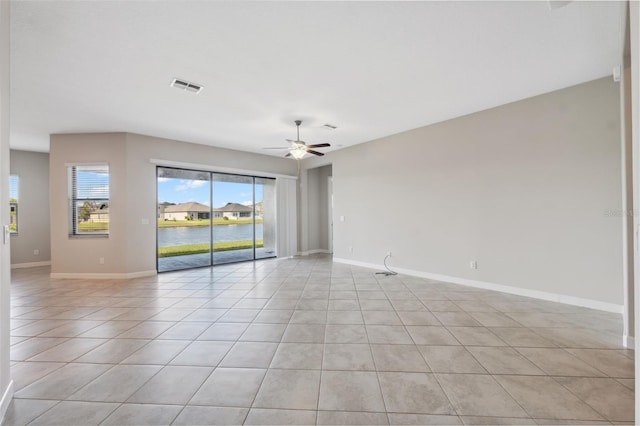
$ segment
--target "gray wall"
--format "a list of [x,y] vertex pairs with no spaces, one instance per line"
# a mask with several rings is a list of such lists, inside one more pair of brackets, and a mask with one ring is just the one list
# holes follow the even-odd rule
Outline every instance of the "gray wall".
[[[108,274],[128,274],[155,270],[156,229],[154,223],[156,216],[156,165],[149,161],[155,159],[191,163],[216,167],[250,170],[276,174],[295,175],[297,170],[295,162],[284,158],[255,154],[127,133],[105,133],[101,134],[67,134],[51,136],[50,160],[51,222],[65,224],[51,229],[52,273],[71,274],[95,273]],[[108,238],[69,238],[66,225],[68,220],[66,163],[107,162],[110,167],[110,232]],[[105,262],[102,266],[97,260],[104,256]]]
[[[52,273],[128,273],[127,238],[127,224],[132,216],[127,209],[127,201],[129,182],[126,166],[126,135],[122,133],[105,134],[59,135],[51,135],[50,152],[50,195],[51,251]],[[83,236],[69,237],[67,164],[108,163],[110,175],[110,226],[108,238]],[[99,257],[105,258],[104,264],[99,264]]]
[[[11,150],[10,161],[11,174],[17,175],[19,180],[18,233],[11,236],[11,265],[50,261],[49,187],[49,154],[23,151]],[[39,255],[34,255],[35,249],[39,250]]]
[[332,165],[321,166],[307,170],[307,210],[305,215],[300,220],[307,225],[308,231],[308,247],[306,251],[313,251],[320,250],[324,251],[329,249],[328,238],[329,221],[328,212],[328,194],[327,181],[328,177],[332,175]]
[[[308,162],[307,167],[322,165],[320,161],[333,162],[334,217],[345,216],[345,222],[334,221],[334,257],[380,265],[387,250],[393,251],[392,264],[400,268],[588,299],[618,305],[623,304],[621,216],[604,212],[621,210],[621,161],[619,88],[609,77],[334,152],[325,159]],[[468,268],[471,260],[478,261],[478,270]]]

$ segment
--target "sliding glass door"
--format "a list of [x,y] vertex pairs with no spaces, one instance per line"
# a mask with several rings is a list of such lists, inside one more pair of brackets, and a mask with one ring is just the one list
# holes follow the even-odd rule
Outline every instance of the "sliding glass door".
[[238,261],[253,260],[255,244],[253,177],[228,174],[213,173],[213,182],[214,243],[213,252],[213,265]]
[[211,266],[212,234],[212,227],[210,207],[211,181],[210,173],[188,170],[165,168],[157,168],[157,186],[158,202],[157,217],[158,221],[157,238],[158,272],[206,266]]
[[157,239],[158,243],[157,262],[159,272],[266,258],[276,256],[275,179],[229,174],[157,167],[158,212]]
[[255,255],[256,259],[268,258],[276,256],[276,214],[275,179],[259,178],[255,178],[256,241],[256,250]]

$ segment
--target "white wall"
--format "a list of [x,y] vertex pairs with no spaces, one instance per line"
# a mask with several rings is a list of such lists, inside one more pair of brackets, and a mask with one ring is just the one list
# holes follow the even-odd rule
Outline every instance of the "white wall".
[[[610,77],[337,151],[324,160],[333,163],[335,217],[345,215],[345,222],[334,221],[334,257],[380,265],[388,249],[393,252],[392,264],[399,268],[591,300],[621,308],[623,301],[622,269],[621,194],[621,171],[619,89]],[[478,270],[469,269],[470,260],[478,261]],[[306,168],[321,164],[308,162]],[[611,217],[606,211],[617,211]]]
[[[639,211],[633,206],[638,206],[638,200],[634,200],[633,173],[633,157],[631,99],[631,77],[630,56],[624,56],[620,85],[621,111],[621,140],[622,166],[622,195],[623,209],[626,213],[622,218],[623,248],[623,256],[622,261],[625,298],[625,312],[623,328],[624,342],[626,346],[634,346],[629,344],[635,335],[634,322],[634,234],[636,219],[634,212]],[[626,29],[626,43],[629,43],[629,28]],[[627,19],[626,26],[630,24]]]
[[[633,163],[633,189],[634,203],[640,199],[640,61],[640,4],[636,2],[629,2],[630,30],[631,81],[631,121]],[[640,317],[637,310],[640,305],[640,273],[634,273],[634,314],[635,325],[634,330],[640,329]],[[640,382],[640,351],[638,351],[638,340],[635,341],[635,388],[639,390]],[[640,271],[640,241],[638,241],[638,232],[635,232],[634,247],[634,271]],[[640,392],[636,392],[635,399],[635,416],[636,424],[640,424]]]
[[[9,190],[8,185],[10,166],[9,131],[9,108],[10,104],[9,93],[9,63],[10,59],[9,48],[9,23],[10,3],[3,0],[0,4],[0,200],[9,200]],[[9,328],[10,324],[10,246],[3,244],[0,234],[0,424],[13,395],[12,384],[10,377],[10,362],[9,358],[10,336]],[[3,202],[0,209],[0,225],[9,225],[9,209],[8,202]]]
[[[62,222],[63,226],[52,226],[51,236],[52,258],[52,274],[115,274],[119,277],[153,272],[156,268],[156,166],[151,159],[179,162],[229,169],[239,169],[273,174],[294,175],[297,170],[295,162],[282,158],[249,153],[127,133],[106,133],[102,134],[74,134],[52,135],[50,152],[51,200],[51,224]],[[67,216],[67,187],[66,164],[75,162],[108,162],[110,167],[110,229],[108,238],[94,238],[90,237],[72,238],[68,237]],[[105,257],[104,266],[98,263],[99,257]]]
[[[50,249],[49,202],[49,153],[43,153],[11,150],[10,159],[11,175],[17,175],[19,180],[18,233],[11,236],[11,262],[12,266],[36,264],[49,262],[51,258]],[[35,255],[33,250],[38,250],[39,254]]]

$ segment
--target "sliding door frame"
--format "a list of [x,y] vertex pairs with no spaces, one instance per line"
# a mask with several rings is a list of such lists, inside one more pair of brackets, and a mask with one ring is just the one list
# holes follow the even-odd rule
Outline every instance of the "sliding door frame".
[[[277,249],[273,256],[256,258],[256,252],[257,246],[256,239],[257,235],[256,230],[256,179],[266,179],[276,181],[276,177],[244,174],[240,173],[235,173],[227,171],[221,172],[213,170],[205,170],[175,166],[167,166],[156,163],[156,213],[158,210],[159,201],[158,180],[158,169],[168,169],[185,171],[189,172],[206,173],[209,175],[209,206],[210,248],[209,252],[210,256],[210,265],[198,266],[194,266],[193,268],[177,269],[178,270],[183,270],[207,267],[213,267],[219,265],[252,261],[274,258],[278,258]],[[214,264],[214,256],[215,252],[214,245],[214,208],[213,204],[214,196],[214,174],[222,174],[232,176],[237,176],[251,178],[252,192],[252,259],[240,260],[222,263]],[[160,274],[159,267],[159,232],[158,217],[156,217],[156,269]],[[176,270],[168,270],[163,272],[171,272]],[[277,227],[277,218],[274,224]],[[262,202],[264,203],[264,193]],[[276,231],[273,235],[278,235]],[[277,239],[275,245],[277,248]]]

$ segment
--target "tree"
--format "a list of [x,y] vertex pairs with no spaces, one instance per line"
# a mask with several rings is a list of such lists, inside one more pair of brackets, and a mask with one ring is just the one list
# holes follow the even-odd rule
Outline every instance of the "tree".
[[90,217],[91,212],[96,210],[97,209],[97,205],[93,202],[87,201],[86,200],[80,209],[78,216],[79,221],[88,221]]

